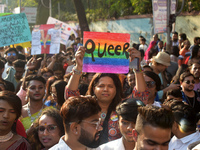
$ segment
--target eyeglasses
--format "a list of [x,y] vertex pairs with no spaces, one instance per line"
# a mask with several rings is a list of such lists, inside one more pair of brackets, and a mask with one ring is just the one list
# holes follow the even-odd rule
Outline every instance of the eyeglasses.
[[16,56],[16,53],[7,53],[7,56]]
[[101,118],[99,118],[99,121],[95,122],[91,122],[84,120],[81,121],[84,122],[95,125],[96,127],[96,131],[99,127],[101,122]]
[[46,128],[49,133],[50,133],[54,131],[57,127],[56,125],[47,125],[46,127],[44,126],[40,126],[38,127],[38,131],[43,133],[45,130]]
[[149,88],[153,88],[155,85],[155,81],[146,81],[147,87]]
[[191,84],[190,83],[194,84],[196,82],[193,80],[191,81],[189,80],[185,81],[183,81],[187,84]]

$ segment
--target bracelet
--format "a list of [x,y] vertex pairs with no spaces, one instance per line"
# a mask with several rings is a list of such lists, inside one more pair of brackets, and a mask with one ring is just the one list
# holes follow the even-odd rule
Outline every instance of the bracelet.
[[72,71],[70,72],[71,76],[72,74],[81,75],[82,73],[82,71],[78,70],[73,67]]
[[134,74],[135,73],[142,73],[143,71],[143,69],[141,68],[137,69],[139,70],[133,69]]

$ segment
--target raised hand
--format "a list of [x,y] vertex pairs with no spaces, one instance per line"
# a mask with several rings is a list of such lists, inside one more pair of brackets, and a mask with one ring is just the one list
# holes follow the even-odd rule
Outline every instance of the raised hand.
[[76,66],[76,67],[78,70],[82,70],[83,63],[84,53],[85,55],[86,48],[82,46],[80,46],[76,52],[75,56]]
[[27,62],[27,69],[29,70],[33,70],[38,69],[38,67],[42,59],[42,58],[35,59],[37,58],[33,57]]
[[127,51],[129,52],[129,55],[130,61],[133,61],[135,57],[139,58],[139,63],[141,60],[141,52],[138,50],[132,47],[131,49],[130,47]]

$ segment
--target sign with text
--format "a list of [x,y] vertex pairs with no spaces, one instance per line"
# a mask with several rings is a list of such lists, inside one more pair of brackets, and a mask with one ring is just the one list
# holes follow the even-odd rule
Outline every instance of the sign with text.
[[5,16],[0,17],[0,47],[7,46],[13,44],[21,43],[29,41],[31,41],[31,34],[27,20],[26,15],[23,13],[19,13],[21,14],[17,14]]
[[83,72],[89,72],[110,73],[117,73],[121,74],[124,73],[128,73],[129,69],[129,55],[127,51],[129,47],[130,39],[130,34],[118,33],[97,32],[84,32],[83,41],[84,39],[84,45],[87,49],[84,56],[83,63]]
[[61,21],[51,17],[49,17],[47,21],[47,24],[51,24],[60,23],[62,24],[61,29],[61,38],[60,43],[66,45],[66,44],[68,40],[70,35],[74,33],[75,35],[75,32],[73,28],[69,25]]
[[162,33],[166,32],[167,28],[167,0],[152,0],[153,11],[153,15],[154,29],[154,34],[158,33]]
[[37,8],[38,7],[22,7],[21,10],[21,12],[26,14],[28,22],[29,23],[35,24],[36,22]]
[[[55,24],[42,24],[41,26],[40,24],[39,30],[33,30],[32,35],[32,46],[31,53],[32,55],[45,54],[54,54],[59,53],[60,48],[60,44],[61,30],[60,28],[55,28]],[[42,35],[43,33],[44,35]],[[43,38],[41,37],[43,36]]]

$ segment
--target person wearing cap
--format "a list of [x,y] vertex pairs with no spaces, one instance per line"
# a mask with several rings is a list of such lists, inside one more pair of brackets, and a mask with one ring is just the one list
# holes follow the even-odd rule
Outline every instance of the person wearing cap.
[[126,99],[119,104],[118,105],[116,108],[117,116],[118,114],[119,119],[118,124],[119,122],[119,128],[122,135],[122,137],[121,138],[104,144],[100,146],[100,149],[103,150],[133,150],[135,146],[135,142],[133,138],[132,131],[133,130],[135,126],[136,120],[138,113],[138,107],[145,106],[143,102],[137,99],[133,98],[128,98],[130,99]]
[[161,90],[159,91],[158,92],[159,99],[162,99],[163,97],[169,89],[178,89],[180,85],[178,84],[171,83],[169,86],[170,81],[167,79],[165,70],[170,66],[170,58],[169,54],[168,54],[165,52],[160,52],[155,56],[153,58],[152,65],[151,67],[153,68],[153,72],[154,72],[160,77],[161,83]]

